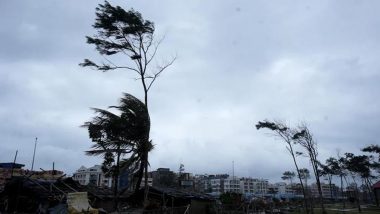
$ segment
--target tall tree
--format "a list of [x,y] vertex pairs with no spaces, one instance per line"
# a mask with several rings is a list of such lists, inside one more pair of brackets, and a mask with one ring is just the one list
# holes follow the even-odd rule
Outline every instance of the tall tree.
[[[104,4],[99,4],[96,8],[96,19],[93,26],[98,32],[93,36],[87,36],[87,43],[95,45],[96,49],[103,58],[103,62],[99,63],[95,63],[89,59],[85,59],[79,66],[88,67],[104,72],[115,70],[124,70],[133,72],[137,75],[136,80],[140,80],[142,85],[144,96],[144,103],[148,110],[148,94],[153,84],[163,71],[171,65],[175,61],[175,57],[168,61],[155,67],[151,66],[156,55],[159,46],[163,39],[156,41],[154,34],[155,30],[154,23],[148,20],[143,19],[142,15],[138,12],[132,9],[127,11],[119,6],[114,6],[105,0]],[[135,188],[136,192],[139,188],[145,172],[145,200],[148,192],[148,156],[149,152],[152,147],[148,132],[144,142],[140,142],[142,153],[140,157],[142,162],[137,172],[138,178]],[[120,55],[125,56],[127,60],[120,61]]]
[[297,172],[301,187],[304,197],[304,201],[305,209],[307,214],[309,213],[308,202],[307,203],[306,193],[303,180],[302,179],[300,174],[300,170],[297,162],[296,157],[297,154],[293,146],[295,142],[293,138],[295,133],[295,131],[286,126],[284,123],[280,122],[271,122],[266,120],[266,121],[261,122],[260,120],[256,125],[256,127],[259,131],[259,129],[264,128],[268,129],[274,132],[274,136],[279,138],[283,140],[286,144],[286,148],[291,156]]
[[86,123],[82,126],[88,129],[90,139],[94,142],[92,149],[86,152],[87,155],[99,155],[104,156],[104,160],[102,168],[105,173],[113,178],[114,189],[115,209],[118,207],[118,188],[120,169],[120,159],[125,155],[131,153],[132,157],[138,155],[141,142],[145,142],[150,129],[150,118],[145,104],[130,94],[124,94],[123,98],[120,101],[120,105],[116,106],[110,106],[111,109],[119,110],[120,114],[117,114],[110,111],[96,108],[93,109],[97,115],[90,121]]
[[322,210],[322,213],[325,214],[327,213],[324,204],[323,200],[323,196],[320,179],[321,175],[320,176],[321,169],[319,169],[320,163],[318,159],[318,155],[317,144],[313,137],[313,136],[307,126],[307,125],[303,124],[298,127],[298,131],[294,134],[293,139],[294,140],[306,150],[307,155],[309,158],[315,177],[316,180],[319,197]]

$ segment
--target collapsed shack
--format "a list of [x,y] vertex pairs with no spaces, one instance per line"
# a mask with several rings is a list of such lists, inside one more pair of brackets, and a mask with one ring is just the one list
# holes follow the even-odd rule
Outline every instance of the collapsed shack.
[[91,208],[102,208],[106,211],[109,211],[112,207],[112,203],[113,199],[111,190],[107,188],[103,188],[87,186],[82,186],[71,178],[67,178],[54,180],[48,180],[34,179],[24,176],[17,177],[12,177],[6,184],[3,191],[0,194],[0,211],[5,211],[9,213],[14,212],[37,213],[39,212],[44,213],[60,210],[61,211],[68,210],[68,205],[67,196],[74,193],[85,193],[85,203],[82,202],[81,206],[85,207],[89,210]]
[[[2,192],[0,192],[0,212],[13,213],[70,213],[70,198],[77,197],[79,202],[79,206],[84,210],[89,211],[93,208],[99,209],[95,213],[102,211],[109,212],[113,211],[114,202],[113,191],[109,188],[93,186],[82,186],[71,178],[63,178],[55,180],[49,180],[35,179],[25,176],[15,176],[8,180]],[[164,213],[183,213],[187,211],[192,214],[203,214],[214,213],[215,207],[215,199],[208,195],[189,191],[181,189],[149,187],[149,192],[148,196],[149,206],[142,212],[147,214]],[[125,208],[132,207],[139,207],[144,198],[144,189],[140,189],[136,194],[131,195],[129,191],[119,196],[120,206]]]
[[[146,208],[143,213],[149,214],[164,213],[182,214],[186,211],[191,214],[203,214],[214,213],[215,206],[216,202],[214,198],[208,195],[191,191],[188,191],[183,189],[167,188],[149,187],[148,198],[149,204]],[[129,202],[136,201],[143,202],[144,194],[144,187],[138,191],[138,193],[131,196],[128,200]]]

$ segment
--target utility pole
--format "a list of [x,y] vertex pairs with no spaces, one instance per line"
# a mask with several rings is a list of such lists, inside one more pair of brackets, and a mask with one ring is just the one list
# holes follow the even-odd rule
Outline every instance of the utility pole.
[[16,162],[18,151],[17,149],[15,155],[11,170],[11,177],[13,177],[13,173]]
[[31,171],[33,171],[35,157],[36,147],[38,138],[36,136],[35,141],[34,149],[32,163],[31,167]]

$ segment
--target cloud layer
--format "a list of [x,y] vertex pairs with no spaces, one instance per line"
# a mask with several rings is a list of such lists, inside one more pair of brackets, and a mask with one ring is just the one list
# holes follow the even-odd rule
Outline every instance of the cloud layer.
[[[324,159],[336,154],[337,150],[355,152],[365,145],[378,143],[377,136],[380,115],[378,94],[380,90],[379,31],[380,18],[377,13],[378,3],[374,1],[324,1],[302,2],[288,1],[277,4],[266,1],[190,1],[186,2],[170,1],[110,1],[126,8],[132,7],[141,12],[145,18],[155,22],[158,37],[165,35],[165,39],[158,54],[158,61],[178,54],[178,60],[164,73],[153,87],[150,96],[152,127],[152,138],[156,146],[151,156],[151,168],[168,167],[176,170],[182,162],[187,171],[198,173],[232,173],[232,161],[235,161],[235,175],[261,177],[279,180],[282,172],[294,168],[282,142],[253,127],[256,122],[265,119],[280,119],[294,125],[302,121],[307,122],[319,144],[320,158]],[[57,167],[70,174],[83,165],[89,166],[100,162],[99,158],[85,156],[84,152],[91,145],[86,130],[78,127],[93,116],[89,107],[103,108],[116,104],[122,92],[128,92],[142,98],[142,88],[127,71],[102,73],[78,67],[78,63],[85,58],[100,60],[93,47],[85,43],[85,35],[92,35],[95,9],[97,1],[44,1],[0,2],[0,36],[0,121],[0,162],[13,161],[15,150],[19,150],[18,161],[30,167],[35,136],[39,137],[35,167],[47,169],[55,162]],[[307,167],[309,163],[304,158],[303,165]]]

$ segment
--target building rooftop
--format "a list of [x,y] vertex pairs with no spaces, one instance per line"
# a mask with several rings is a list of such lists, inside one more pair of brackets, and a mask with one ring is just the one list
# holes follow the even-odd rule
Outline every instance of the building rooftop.
[[20,169],[26,165],[17,163],[10,162],[6,162],[8,163],[0,163],[0,168],[5,168],[9,169],[13,168]]

